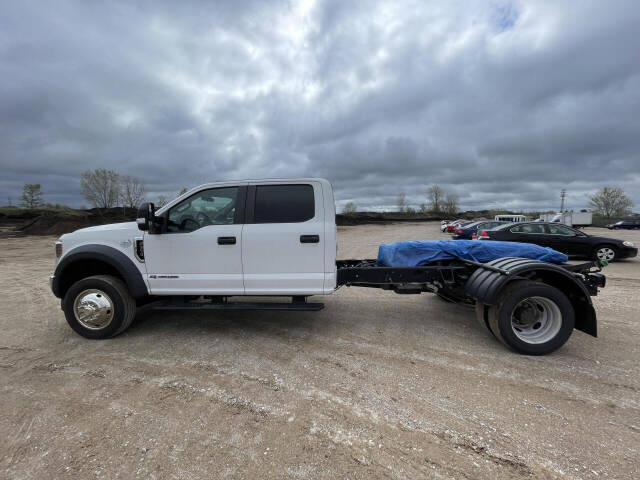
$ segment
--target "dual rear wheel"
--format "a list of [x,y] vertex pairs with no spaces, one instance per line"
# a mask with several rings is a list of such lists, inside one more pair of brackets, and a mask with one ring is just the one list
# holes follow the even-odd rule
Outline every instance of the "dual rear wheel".
[[575,324],[575,315],[573,307],[565,294],[553,286],[538,282],[523,280],[518,280],[507,285],[499,294],[494,305],[476,304],[476,316],[481,325],[485,327],[501,342],[508,347],[520,353],[531,355],[542,355],[553,352],[562,346],[569,339]]

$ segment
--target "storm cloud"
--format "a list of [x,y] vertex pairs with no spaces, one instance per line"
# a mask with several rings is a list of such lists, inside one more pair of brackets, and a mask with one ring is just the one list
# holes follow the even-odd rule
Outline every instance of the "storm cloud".
[[23,183],[41,183],[48,203],[85,204],[80,191],[80,175],[85,169],[103,167],[143,178],[152,200],[207,181],[267,177],[324,176],[334,184],[338,204],[352,200],[361,208],[390,208],[401,191],[413,205],[425,201],[426,188],[434,183],[457,195],[465,208],[557,209],[560,189],[567,188],[569,208],[586,208],[588,195],[604,185],[621,186],[640,206],[640,3],[635,1],[515,2],[498,1],[430,2],[340,1],[285,2],[263,1],[195,2],[1,2],[0,16],[0,203],[18,199]]

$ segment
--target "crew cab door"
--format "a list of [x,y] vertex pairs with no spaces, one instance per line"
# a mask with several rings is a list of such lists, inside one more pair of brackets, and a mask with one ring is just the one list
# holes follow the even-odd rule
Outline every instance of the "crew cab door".
[[299,295],[323,293],[324,277],[324,246],[325,242],[324,219],[325,213],[322,188],[319,182],[308,181],[297,183],[279,184],[258,182],[249,184],[247,193],[246,218],[242,234],[243,242],[242,253],[245,293],[249,295]]
[[242,270],[242,226],[246,190],[246,186],[238,185],[204,189],[197,192],[173,206],[163,213],[164,225],[162,233],[153,234],[145,233],[144,240],[145,261],[150,292],[155,295],[188,294],[238,295],[244,293]]

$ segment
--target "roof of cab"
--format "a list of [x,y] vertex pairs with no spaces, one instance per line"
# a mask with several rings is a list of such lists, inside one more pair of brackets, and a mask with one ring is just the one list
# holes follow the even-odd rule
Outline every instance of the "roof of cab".
[[183,194],[178,196],[170,201],[165,205],[157,210],[160,213],[174,205],[180,200],[189,196],[198,191],[209,188],[248,184],[260,183],[261,184],[286,184],[308,182],[319,182],[331,187],[330,182],[326,179],[318,177],[298,177],[294,178],[278,178],[256,179],[233,180],[223,181],[214,181],[202,184],[192,188]]

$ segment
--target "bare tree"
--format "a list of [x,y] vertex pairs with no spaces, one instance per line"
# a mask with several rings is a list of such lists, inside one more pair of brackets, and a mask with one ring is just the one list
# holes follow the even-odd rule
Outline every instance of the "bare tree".
[[448,194],[445,199],[443,204],[443,208],[444,212],[448,215],[453,215],[457,214],[459,210],[458,199],[457,195],[452,194]]
[[425,203],[421,203],[419,206],[419,212],[422,213],[426,213],[427,209],[427,207]]
[[156,208],[160,208],[167,204],[167,200],[166,196],[162,195],[161,194],[158,198],[158,199],[155,206]]
[[99,208],[110,208],[116,206],[120,195],[120,177],[115,171],[103,169],[87,170],[82,174],[81,181],[81,185],[84,197],[93,206]]
[[43,207],[44,203],[42,199],[42,192],[40,184],[25,184],[23,187],[23,193],[21,197],[21,205],[25,208],[31,209]]
[[352,202],[350,201],[346,203],[343,208],[342,213],[347,215],[352,214],[356,212],[356,205]]
[[442,203],[444,196],[444,192],[440,186],[436,185],[432,185],[427,191],[429,206],[430,210],[434,212],[440,212],[442,208]]
[[407,206],[405,193],[400,193],[397,197],[396,203],[398,210],[398,212],[405,212],[406,206]]
[[133,209],[139,207],[143,200],[146,192],[144,184],[136,177],[128,176],[124,176],[121,180],[121,196],[123,205]]
[[182,187],[182,189],[178,192],[178,196],[181,196],[182,195],[188,191],[187,187]]
[[624,192],[621,188],[606,186],[590,197],[590,205],[593,209],[595,213],[599,214],[607,218],[624,216],[630,213],[634,203]]

